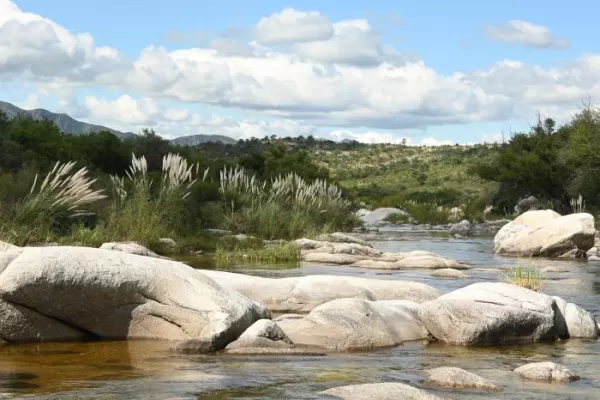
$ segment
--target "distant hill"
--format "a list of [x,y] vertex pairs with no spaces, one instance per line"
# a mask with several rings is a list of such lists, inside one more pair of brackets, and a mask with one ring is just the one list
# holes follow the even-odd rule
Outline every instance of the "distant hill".
[[176,138],[171,140],[172,143],[181,146],[195,146],[210,142],[219,142],[225,144],[236,144],[238,141],[234,139],[227,136],[214,134],[210,135],[202,134],[198,134],[196,135],[184,136]]
[[0,101],[0,110],[7,114],[11,118],[19,116],[26,116],[36,120],[49,120],[54,122],[61,131],[75,135],[83,135],[103,131],[108,131],[123,139],[132,137],[136,134],[129,132],[122,132],[106,127],[78,121],[67,115],[62,113],[54,113],[44,109],[24,110],[12,104],[6,102]]
[[[137,136],[131,132],[122,132],[103,126],[85,123],[74,119],[66,114],[60,113],[54,113],[44,109],[24,110],[8,102],[0,101],[0,110],[8,115],[9,118],[14,118],[18,116],[26,116],[36,120],[49,120],[54,122],[62,132],[77,135],[83,135],[103,131],[107,131],[112,133],[121,139],[125,139]],[[226,144],[236,144],[237,140],[221,135],[209,135],[200,134],[176,138],[171,141],[175,144],[182,146],[196,146],[204,143],[213,142],[220,142]]]

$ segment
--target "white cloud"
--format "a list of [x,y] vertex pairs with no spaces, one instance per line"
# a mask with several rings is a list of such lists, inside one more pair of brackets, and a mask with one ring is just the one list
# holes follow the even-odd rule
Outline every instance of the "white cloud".
[[286,8],[279,12],[275,13],[268,17],[263,17],[257,24],[255,28],[255,35],[258,42],[266,45],[281,44],[285,44],[328,39],[333,33],[333,28],[331,23],[328,18],[315,11],[304,12],[296,10],[292,8]]
[[152,125],[153,118],[159,114],[159,108],[155,101],[147,98],[139,100],[134,99],[127,95],[123,95],[114,101],[100,99],[94,96],[87,96],[84,100],[84,104],[88,111],[88,119],[113,122],[121,126],[124,124],[133,125]]
[[[117,107],[128,110],[119,123],[144,124],[163,123],[172,135],[194,119],[174,111],[167,115],[164,109],[154,112],[152,106],[166,100],[257,111],[258,119],[224,124],[238,137],[272,128],[274,134],[336,127],[332,131],[361,131],[365,140],[377,140],[369,133],[421,129],[428,126],[496,121],[532,117],[537,110],[567,110],[584,100],[600,98],[600,55],[591,54],[548,68],[525,64],[517,60],[501,60],[484,70],[441,74],[421,60],[401,54],[385,44],[367,21],[362,19],[331,22],[317,12],[304,13],[289,9],[267,18],[262,25],[277,30],[277,22],[287,28],[282,36],[267,36],[259,42],[246,43],[234,38],[217,38],[207,47],[191,47],[172,51],[150,44],[132,61],[111,47],[96,47],[90,34],[72,32],[43,17],[21,11],[15,4],[7,0],[0,0],[0,81],[30,82],[51,93],[72,92],[81,89],[112,89],[129,95]],[[116,118],[112,113],[116,107],[93,97],[85,103],[93,104],[95,123],[107,124]],[[268,47],[275,37],[285,41],[289,45]],[[543,30],[529,30],[544,38]],[[69,104],[68,95],[60,100]],[[538,38],[536,43],[541,46],[545,42]]]
[[509,20],[506,24],[492,25],[486,27],[487,34],[494,40],[511,43],[519,43],[530,47],[554,49],[562,49],[570,47],[569,40],[554,35],[548,27],[523,20]]
[[429,146],[431,147],[436,146],[453,145],[456,143],[450,140],[439,140],[432,137],[427,137],[422,140],[421,144],[425,146]]

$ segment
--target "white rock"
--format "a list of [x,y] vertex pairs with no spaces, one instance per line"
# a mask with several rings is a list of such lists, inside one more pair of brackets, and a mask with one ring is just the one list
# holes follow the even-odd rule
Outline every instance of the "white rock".
[[110,243],[105,243],[100,246],[100,249],[116,251],[142,256],[158,258],[163,258],[152,251],[141,245],[135,242],[108,242]]
[[450,389],[476,389],[497,391],[499,388],[496,384],[489,380],[481,377],[475,374],[459,368],[453,367],[442,367],[424,371],[428,376],[424,383],[430,385]]
[[421,389],[416,388],[406,384],[397,382],[386,382],[382,383],[378,383],[351,385],[338,387],[326,390],[319,394],[331,396],[335,398],[346,400],[445,400],[445,398],[438,396]]
[[552,362],[538,362],[524,365],[514,370],[516,372],[523,378],[529,380],[565,382],[574,381],[580,379],[577,375],[573,373],[565,366]]

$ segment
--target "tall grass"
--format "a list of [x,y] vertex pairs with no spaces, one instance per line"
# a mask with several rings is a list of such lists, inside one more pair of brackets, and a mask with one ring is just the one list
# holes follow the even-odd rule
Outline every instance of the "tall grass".
[[233,168],[224,168],[220,173],[220,189],[224,199],[226,222],[226,228],[236,232],[252,234],[268,239],[290,239],[311,233],[324,232],[351,226],[356,222],[352,213],[352,204],[344,198],[341,190],[334,184],[318,179],[310,183],[293,173],[277,177],[269,181],[260,181],[256,176],[247,174],[240,166]]
[[531,290],[538,292],[542,291],[545,279],[545,273],[540,269],[530,263],[524,267],[519,261],[516,266],[509,268],[502,272],[501,279],[505,282]]

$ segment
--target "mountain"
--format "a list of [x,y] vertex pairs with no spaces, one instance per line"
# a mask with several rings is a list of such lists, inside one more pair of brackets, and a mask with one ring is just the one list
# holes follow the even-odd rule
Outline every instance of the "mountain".
[[54,122],[62,132],[69,133],[75,135],[83,135],[103,131],[108,131],[123,139],[134,137],[135,134],[130,132],[121,132],[113,129],[98,125],[90,124],[78,121],[67,115],[62,113],[54,113],[44,109],[24,110],[12,104],[6,102],[0,101],[0,110],[8,115],[9,119],[19,116],[29,117],[35,120],[49,120]]
[[[44,109],[24,110],[8,102],[0,101],[0,110],[8,115],[9,118],[14,118],[18,116],[25,116],[37,120],[49,120],[54,122],[62,132],[69,133],[75,135],[83,135],[103,131],[107,131],[112,133],[121,139],[125,139],[137,136],[133,133],[129,132],[122,132],[106,127],[78,121],[67,115],[62,113],[54,113]],[[182,146],[195,146],[203,143],[212,142],[221,142],[225,144],[236,144],[237,140],[221,135],[209,135],[200,134],[176,138],[171,141],[175,144]]]
[[171,140],[172,143],[181,146],[196,146],[204,143],[213,142],[220,142],[224,144],[236,144],[238,140],[222,135],[213,135],[200,134],[196,135],[184,136]]

